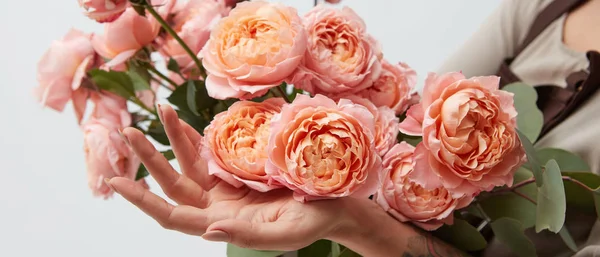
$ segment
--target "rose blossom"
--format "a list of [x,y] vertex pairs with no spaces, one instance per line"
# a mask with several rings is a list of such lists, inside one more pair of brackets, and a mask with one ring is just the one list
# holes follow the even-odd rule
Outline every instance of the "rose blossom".
[[381,72],[381,61],[382,57],[380,48],[373,38],[366,33],[366,26],[361,18],[351,9],[346,7],[341,10],[323,6],[318,6],[305,15],[305,25],[308,35],[308,45],[304,60],[289,82],[300,88],[313,94],[323,94],[337,99],[345,95],[350,95],[370,87],[379,76]]
[[[118,19],[110,23],[106,23],[104,29],[104,34],[93,35],[92,42],[94,48],[102,57],[112,59],[105,66],[112,68],[122,64],[137,53],[136,52],[152,42],[158,36],[161,26],[149,13],[146,17],[139,15],[132,7],[128,7],[125,11]],[[152,0],[151,3],[161,16],[166,17],[174,4],[174,0]]]
[[[230,9],[226,7],[222,0],[190,0],[186,2],[181,1],[177,2],[172,11],[172,17],[168,21],[172,24],[172,28],[176,31],[178,35],[194,53],[198,53],[209,39],[210,33],[212,28],[216,22],[227,15]],[[191,73],[192,69],[196,68],[195,64],[190,56],[174,38],[168,34],[166,34],[160,45],[160,52],[167,58],[171,57],[176,61],[181,68],[183,73]],[[172,75],[171,78],[183,84],[179,76]]]
[[278,3],[270,3],[261,1],[241,2],[230,12],[229,16],[221,19],[212,32],[208,42],[202,51],[203,64],[209,74],[206,81],[206,85],[209,95],[214,98],[221,99],[233,98],[248,99],[263,95],[271,88],[280,85],[297,67],[301,60],[306,49],[306,36],[301,19],[294,8],[284,6]]
[[234,103],[227,111],[217,114],[211,123],[204,131],[205,136],[201,155],[208,163],[209,173],[218,177],[236,187],[247,186],[258,191],[264,192],[281,187],[276,184],[269,184],[270,177],[265,172],[265,164],[268,158],[268,141],[271,130],[270,122],[273,115],[279,112],[285,102],[280,98],[270,98],[261,103],[242,101]]
[[370,100],[377,106],[387,106],[396,112],[396,114],[403,114],[409,106],[418,102],[419,98],[416,93],[411,93],[417,82],[417,73],[405,63],[401,63],[393,65],[384,60],[382,63],[382,71],[380,76],[375,81],[372,86],[356,94]]
[[101,23],[107,22],[111,22],[117,19],[125,10],[129,4],[129,0],[78,0],[80,6],[86,10],[85,14],[90,18],[95,20]]
[[86,72],[91,69],[101,61],[97,57],[90,41],[90,36],[78,30],[71,29],[65,37],[58,41],[53,42],[50,48],[43,56],[38,64],[37,79],[40,85],[33,91],[37,98],[43,105],[58,111],[62,112],[68,101],[73,101],[73,106],[78,120],[80,123],[85,111],[90,91],[81,85],[85,82]]
[[387,175],[383,183],[383,187],[379,189],[374,198],[376,202],[394,217],[403,222],[412,222],[417,226],[429,231],[438,229],[444,224],[453,224],[453,211],[467,206],[472,202],[473,198],[469,196],[462,197],[458,199],[453,198],[445,188],[441,187],[429,190],[425,189],[410,179],[410,175],[413,171],[413,157],[414,147],[404,142],[394,146],[386,155],[383,160],[383,165],[386,170]]
[[423,142],[418,145],[415,152],[415,171],[412,175],[413,179],[427,189],[431,189],[443,186],[456,197],[463,195],[475,195],[482,191],[488,191],[497,186],[512,185],[514,173],[525,159],[525,154],[516,132],[516,119],[517,113],[513,101],[513,94],[499,89],[499,78],[492,76],[467,79],[460,73],[451,73],[439,76],[431,73],[425,83],[422,102],[411,107],[407,113],[407,118],[401,123],[401,131],[408,135],[423,135]]
[[269,161],[266,166],[266,173],[276,181],[294,191],[294,198],[299,201],[306,201],[350,196],[366,198],[376,192],[383,178],[381,159],[375,148],[374,139],[374,118],[371,112],[363,106],[354,103],[345,99],[340,100],[338,104],[323,95],[316,95],[313,99],[305,95],[298,95],[294,102],[283,107],[281,113],[274,116],[271,122],[272,128],[268,147]]
[[391,109],[385,106],[377,108],[373,103],[366,99],[355,96],[349,96],[345,98],[357,104],[359,104],[367,108],[373,115],[375,119],[375,126],[374,130],[375,146],[378,153],[382,158],[386,154],[389,149],[393,147],[396,143],[399,132],[399,119]]

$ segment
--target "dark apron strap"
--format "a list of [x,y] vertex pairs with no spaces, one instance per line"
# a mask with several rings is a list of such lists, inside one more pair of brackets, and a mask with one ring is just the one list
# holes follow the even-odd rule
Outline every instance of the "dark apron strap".
[[[544,135],[570,115],[600,87],[600,54],[592,51],[587,55],[590,62],[589,71],[580,71],[572,74],[566,79],[567,83],[567,88],[563,88],[553,85],[537,85],[535,88],[538,94],[538,99],[537,103],[538,107],[544,114],[544,124],[540,137]],[[575,9],[588,0],[555,0],[539,13],[532,25],[522,44],[516,51],[514,56],[518,56],[525,49],[551,24],[563,15]],[[501,66],[497,74],[501,77],[501,87],[508,84],[521,81],[510,69],[512,58],[504,61]],[[588,76],[588,72],[593,74]]]

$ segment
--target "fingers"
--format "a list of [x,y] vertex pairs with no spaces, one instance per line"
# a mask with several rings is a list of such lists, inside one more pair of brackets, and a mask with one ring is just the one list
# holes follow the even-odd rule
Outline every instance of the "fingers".
[[175,230],[192,235],[200,235],[204,234],[207,226],[213,221],[209,220],[205,210],[183,205],[177,206],[173,206],[163,199],[131,180],[117,177],[106,182],[113,190],[121,195],[128,201],[136,206],[145,213],[157,221],[164,229]]
[[[202,181],[209,176],[206,162],[200,158],[199,148],[201,140],[201,136],[192,133],[189,130],[186,134],[186,130],[182,127],[177,114],[171,106],[167,105],[160,105],[158,109],[161,120],[164,125],[166,133],[168,137],[178,162],[182,170],[183,174],[191,178],[208,191],[210,187],[204,187],[210,181]],[[195,145],[191,142],[190,137],[191,137],[198,143]],[[191,136],[187,136],[187,134],[191,134]]]
[[[209,175],[207,163],[201,158],[194,163],[194,168],[190,173],[183,173],[189,177],[197,183],[203,188],[208,191],[215,187],[215,185],[221,180],[213,175]],[[180,124],[191,143],[199,152],[202,147],[202,136],[191,126],[182,120],[180,120]]]
[[[209,226],[206,234],[202,235],[205,240],[231,243],[243,248],[258,250],[268,250],[291,251],[299,249],[304,247],[317,240],[312,240],[310,235],[303,235],[298,233],[296,223],[289,221],[282,221],[262,223],[256,223],[243,220],[231,219],[218,221]],[[290,231],[294,231],[292,234]]]
[[157,151],[153,144],[149,141],[141,131],[131,128],[126,128],[122,133],[125,138],[136,154],[141,160],[151,174],[159,184],[167,196],[180,204],[184,204],[202,208],[204,208],[210,204],[209,196],[200,186],[190,179],[176,172],[165,157]]

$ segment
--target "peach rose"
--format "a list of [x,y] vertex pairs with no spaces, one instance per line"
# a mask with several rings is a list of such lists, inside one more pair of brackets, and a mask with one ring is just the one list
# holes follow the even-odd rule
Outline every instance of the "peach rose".
[[457,199],[453,198],[445,188],[441,187],[429,190],[425,189],[410,179],[410,174],[413,173],[413,157],[414,147],[404,142],[394,146],[383,159],[383,165],[386,170],[387,175],[382,186],[374,197],[375,201],[385,210],[393,216],[402,222],[411,222],[417,226],[429,231],[438,229],[444,224],[453,224],[453,211],[466,207],[472,202],[473,198],[469,196],[461,197]]
[[[199,53],[208,40],[210,35],[211,30],[218,21],[229,13],[230,8],[227,8],[222,0],[190,0],[186,2],[179,1],[173,8],[171,16],[168,21],[179,36],[194,53]],[[167,33],[160,43],[160,53],[167,58],[172,58],[179,64],[184,74],[189,75],[193,69],[197,69],[192,59],[177,41]],[[171,78],[183,84],[181,78],[172,74]]]
[[381,61],[382,57],[380,48],[373,38],[366,33],[366,26],[361,18],[351,9],[346,7],[341,10],[320,5],[316,7],[305,15],[305,25],[308,35],[308,45],[304,60],[289,82],[297,87],[314,94],[323,94],[331,97],[340,98],[346,95],[354,94],[371,86],[381,73]]
[[382,73],[372,86],[357,93],[360,96],[370,100],[377,106],[386,106],[394,110],[397,115],[401,114],[405,112],[409,106],[418,102],[419,98],[417,93],[411,93],[417,82],[417,73],[405,63],[401,63],[393,65],[384,60],[382,63]]
[[85,14],[90,18],[95,20],[101,23],[107,22],[111,22],[115,20],[124,13],[129,4],[129,0],[78,0],[80,6],[86,10]]
[[271,88],[280,85],[298,66],[306,49],[306,36],[301,19],[294,8],[284,6],[278,3],[271,3],[260,1],[239,3],[231,12],[228,17],[221,19],[212,32],[209,40],[202,52],[204,66],[209,74],[206,81],[206,86],[210,96],[217,99],[237,98],[248,99],[263,95]]
[[271,122],[272,126],[268,149],[269,161],[266,165],[266,172],[274,180],[294,191],[294,198],[299,201],[305,201],[352,196],[365,198],[375,193],[383,178],[381,159],[375,148],[374,135],[375,126],[373,114],[365,107],[344,99],[340,100],[337,104],[332,100],[322,95],[316,95],[313,99],[306,95],[298,95],[294,102],[283,107],[281,113],[274,116]]
[[[106,23],[104,29],[104,34],[93,35],[92,42],[94,48],[102,57],[112,59],[105,66],[111,68],[121,65],[136,54],[136,52],[152,42],[159,34],[161,26],[150,14],[143,16],[139,15],[132,7],[128,7],[125,11],[118,19],[110,23]],[[151,0],[152,4],[161,16],[166,17],[174,4],[174,0]]]
[[120,128],[124,128],[131,125],[131,115],[128,110],[127,105],[127,100],[115,94],[104,91],[99,92],[101,93],[94,94],[90,97],[95,106],[91,115],[93,118],[102,119],[109,121],[116,126]]
[[209,173],[218,177],[236,187],[247,186],[258,191],[264,192],[281,187],[276,184],[269,184],[270,178],[265,172],[265,164],[268,158],[267,146],[271,128],[270,122],[272,117],[280,111],[281,107],[285,102],[280,98],[270,98],[261,103],[242,101],[234,103],[227,111],[217,114],[209,126],[205,128],[204,146],[201,152],[202,157],[208,162]]
[[35,95],[42,105],[49,107],[57,111],[62,112],[68,101],[72,101],[73,105],[78,121],[81,122],[85,111],[90,91],[83,85],[88,82],[85,78],[86,72],[96,66],[100,61],[95,52],[90,41],[91,36],[84,33],[78,30],[71,29],[65,37],[58,41],[54,41],[51,46],[38,63],[37,78],[39,86],[33,90]]
[[355,96],[349,96],[345,98],[357,104],[359,104],[367,108],[373,115],[375,119],[375,126],[374,130],[375,146],[378,153],[382,158],[396,143],[399,132],[399,119],[391,109],[386,106],[377,108],[373,103],[366,99]]
[[499,90],[499,77],[475,77],[467,80],[462,73],[450,73],[440,76],[431,73],[425,83],[422,102],[411,107],[407,113],[407,118],[401,123],[401,131],[407,134],[423,135],[423,142],[418,145],[415,152],[415,171],[412,175],[413,179],[427,189],[433,189],[442,186],[446,188],[456,197],[464,195],[475,195],[482,191],[488,191],[497,186],[512,185],[514,173],[525,160],[525,153],[515,130],[517,112],[514,106],[512,93]]

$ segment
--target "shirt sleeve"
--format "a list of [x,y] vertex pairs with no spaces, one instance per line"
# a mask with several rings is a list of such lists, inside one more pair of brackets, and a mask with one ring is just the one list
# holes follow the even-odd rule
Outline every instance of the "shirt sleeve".
[[518,47],[523,40],[538,12],[544,7],[548,0],[504,0],[482,24],[471,37],[438,68],[438,73],[461,71],[468,77],[477,76],[494,75],[504,60],[513,56]]

